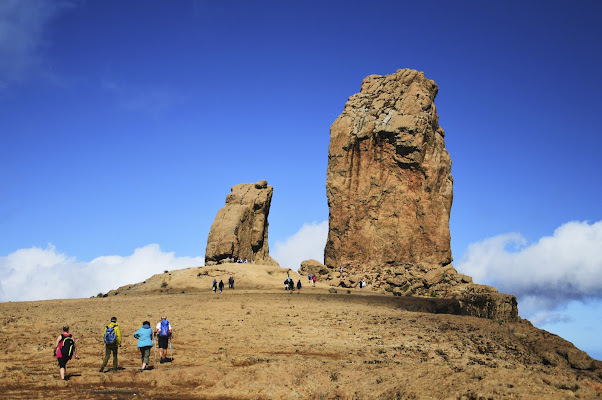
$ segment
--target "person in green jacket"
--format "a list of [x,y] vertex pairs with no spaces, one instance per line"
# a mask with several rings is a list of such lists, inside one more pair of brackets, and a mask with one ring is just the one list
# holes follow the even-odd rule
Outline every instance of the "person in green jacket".
[[99,372],[103,372],[105,367],[108,361],[112,351],[113,355],[113,372],[116,372],[118,368],[118,349],[121,345],[121,332],[116,317],[112,317],[109,325],[105,329],[103,335],[103,340],[105,344],[105,356],[101,367]]

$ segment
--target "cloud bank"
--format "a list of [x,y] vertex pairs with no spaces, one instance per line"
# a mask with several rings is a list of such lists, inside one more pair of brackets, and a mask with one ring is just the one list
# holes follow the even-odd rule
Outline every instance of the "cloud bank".
[[323,263],[324,259],[324,250],[328,234],[328,221],[324,221],[319,223],[315,222],[308,224],[304,224],[298,232],[282,241],[277,241],[270,252],[270,255],[284,268],[290,268],[297,271],[301,262],[310,259],[314,259]]
[[44,249],[40,248],[20,249],[4,257],[0,257],[0,301],[26,301],[67,298],[89,297],[128,284],[142,281],[155,274],[168,270],[204,265],[204,257],[177,257],[172,253],[162,252],[157,244],[152,244],[136,249],[131,256],[107,256],[99,257],[89,262],[82,262],[57,251],[55,247],[51,245]]
[[456,265],[458,271],[472,276],[476,282],[490,284],[503,292],[515,294],[519,301],[519,311],[524,315],[531,315],[532,322],[549,323],[565,321],[567,317],[549,312],[564,308],[569,301],[589,301],[602,299],[602,220],[592,224],[585,222],[569,222],[557,228],[552,236],[544,237],[535,243],[529,245],[520,234],[514,233],[497,236],[469,245],[464,255]]

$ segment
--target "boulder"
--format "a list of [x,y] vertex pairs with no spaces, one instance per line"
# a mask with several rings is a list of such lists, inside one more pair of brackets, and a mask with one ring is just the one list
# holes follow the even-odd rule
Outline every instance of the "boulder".
[[320,280],[332,278],[333,271],[325,266],[325,265],[314,259],[309,259],[311,260],[306,260],[302,261],[300,267],[298,271],[300,275],[306,275],[311,274],[316,276]]
[[247,259],[249,263],[253,262],[268,265],[279,265],[269,256],[268,239],[268,217],[272,196],[273,188],[263,180],[253,184],[242,183],[231,188],[231,193],[227,195],[225,206],[219,210],[208,235],[205,259],[205,265],[213,265],[228,259]]

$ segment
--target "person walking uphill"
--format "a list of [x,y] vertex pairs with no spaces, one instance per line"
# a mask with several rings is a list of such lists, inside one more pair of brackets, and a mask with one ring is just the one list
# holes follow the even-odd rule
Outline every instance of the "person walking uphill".
[[156,332],[158,339],[159,354],[160,358],[160,363],[167,361],[167,349],[169,340],[172,334],[172,327],[166,317],[165,315],[160,322],[156,326]]
[[112,317],[110,323],[106,327],[103,334],[103,340],[105,344],[105,356],[101,367],[99,372],[103,372],[105,367],[108,362],[111,353],[113,353],[113,372],[116,372],[118,368],[118,347],[120,347],[122,338],[120,329],[116,317]]
[[141,353],[142,366],[140,372],[144,371],[149,363],[150,353],[151,349],[153,345],[153,332],[149,321],[144,321],[142,327],[133,334],[134,338],[138,339],[137,346]]
[[72,335],[69,332],[69,327],[70,326],[66,325],[62,327],[63,331],[57,338],[54,348],[54,354],[57,358],[60,370],[60,376],[62,380],[65,380],[66,364],[72,357],[79,358]]

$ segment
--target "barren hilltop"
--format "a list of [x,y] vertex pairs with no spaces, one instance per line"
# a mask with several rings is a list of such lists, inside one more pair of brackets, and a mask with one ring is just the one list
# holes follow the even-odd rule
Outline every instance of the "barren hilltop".
[[[447,299],[388,295],[356,289],[334,289],[320,281],[313,289],[304,277],[282,268],[255,264],[223,264],[215,266],[184,269],[156,275],[141,283],[124,286],[99,298],[11,303],[1,303],[3,352],[0,358],[0,397],[14,399],[48,398],[109,399],[511,399],[536,399],[599,398],[602,391],[602,365],[560,337],[535,328],[526,320],[504,323],[471,316],[454,315]],[[154,369],[140,373],[139,353],[132,335],[146,319],[155,323],[166,313],[175,330],[172,345],[173,362],[162,364],[152,362]],[[125,337],[119,355],[121,370],[98,373],[104,352],[102,329],[115,314]],[[67,364],[68,381],[60,381],[52,347],[64,321],[70,323],[81,357]],[[295,281],[301,280],[303,288],[292,293],[282,289],[288,272]],[[211,289],[213,279],[226,283],[224,294],[214,294]],[[231,276],[235,278],[235,290],[227,289],[227,279]]]

